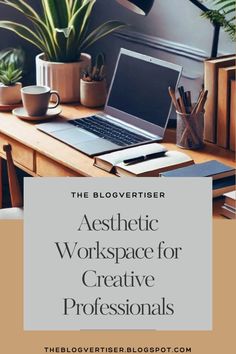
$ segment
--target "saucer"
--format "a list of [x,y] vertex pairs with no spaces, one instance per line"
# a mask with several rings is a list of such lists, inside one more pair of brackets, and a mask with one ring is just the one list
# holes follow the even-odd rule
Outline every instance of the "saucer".
[[5,112],[10,112],[14,109],[20,107],[22,107],[22,103],[20,103],[16,104],[6,105],[0,104],[0,111]]
[[23,120],[32,121],[37,121],[48,120],[54,118],[59,115],[62,111],[61,107],[57,107],[53,109],[48,109],[45,115],[39,116],[29,116],[27,112],[24,107],[19,107],[21,108],[17,108],[12,111],[12,114]]

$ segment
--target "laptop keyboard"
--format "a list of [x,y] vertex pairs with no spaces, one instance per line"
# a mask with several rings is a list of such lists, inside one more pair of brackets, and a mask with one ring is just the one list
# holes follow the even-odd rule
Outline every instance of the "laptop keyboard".
[[71,120],[70,119],[69,123],[79,128],[83,129],[96,135],[101,138],[105,139],[120,146],[127,146],[132,144],[136,144],[151,140],[146,137],[132,132],[126,129],[112,123],[100,117],[96,116],[91,116],[86,118]]

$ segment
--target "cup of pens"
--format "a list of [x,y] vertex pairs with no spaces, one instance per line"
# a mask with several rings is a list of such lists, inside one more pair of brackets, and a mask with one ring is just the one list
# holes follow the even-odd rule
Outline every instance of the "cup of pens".
[[199,149],[203,147],[204,119],[204,108],[207,98],[208,91],[201,91],[198,99],[196,104],[192,104],[191,99],[191,95],[190,91],[185,92],[183,87],[180,87],[179,90],[180,97],[176,99],[175,93],[173,89],[169,88],[169,92],[176,110],[177,116],[176,141],[177,146],[187,149]]

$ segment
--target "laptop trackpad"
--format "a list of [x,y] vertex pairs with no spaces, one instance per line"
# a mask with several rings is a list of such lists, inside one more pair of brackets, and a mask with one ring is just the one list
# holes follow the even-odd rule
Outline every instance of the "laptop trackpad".
[[91,133],[85,131],[81,129],[77,129],[73,127],[70,129],[55,131],[51,134],[56,138],[67,143],[68,144],[78,144],[78,143],[92,140],[97,139],[97,136]]
[[82,152],[86,153],[85,154],[93,156],[93,155],[97,155],[101,153],[107,152],[111,150],[117,149],[119,147],[118,145],[108,141],[101,138],[97,138],[92,141],[82,142],[79,143],[74,145],[75,147],[76,148]]

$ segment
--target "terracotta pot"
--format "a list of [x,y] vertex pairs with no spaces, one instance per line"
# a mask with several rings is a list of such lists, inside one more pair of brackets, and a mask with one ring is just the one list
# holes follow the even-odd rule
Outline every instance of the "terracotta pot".
[[107,96],[107,91],[106,82],[105,80],[88,82],[81,79],[80,83],[81,99],[81,104],[87,107],[97,107],[104,106]]
[[7,86],[1,83],[0,84],[0,104],[3,105],[12,105],[17,104],[21,102],[21,92],[22,84],[19,82],[15,83],[17,84],[11,86]]
[[42,86],[47,86],[54,90],[58,91],[62,102],[66,103],[73,102],[80,102],[80,80],[82,73],[87,67],[91,65],[91,55],[83,53],[81,55],[81,60],[78,62],[69,63],[51,62],[43,60],[45,54],[41,53],[36,58],[36,77],[37,85]]

